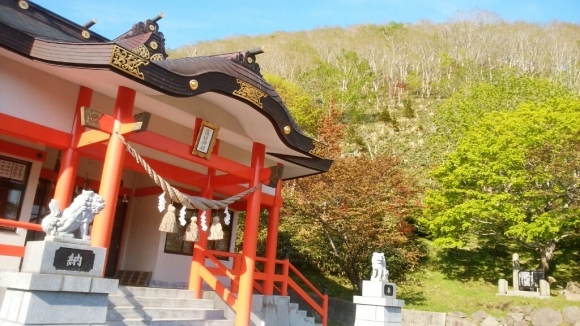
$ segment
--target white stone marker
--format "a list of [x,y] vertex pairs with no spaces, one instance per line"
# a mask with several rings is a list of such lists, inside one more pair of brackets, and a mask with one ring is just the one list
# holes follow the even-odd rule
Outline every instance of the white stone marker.
[[[396,285],[387,281],[388,270],[384,279],[380,279],[373,278],[375,271],[371,277],[371,281],[363,281],[362,288],[362,296],[354,296],[353,301],[356,305],[355,326],[377,326],[381,325],[398,326],[402,326],[402,308],[404,305],[404,300],[396,299]],[[373,254],[373,269],[376,270],[378,265],[374,258],[379,256],[382,255],[382,263],[384,269],[384,254],[377,255]]]

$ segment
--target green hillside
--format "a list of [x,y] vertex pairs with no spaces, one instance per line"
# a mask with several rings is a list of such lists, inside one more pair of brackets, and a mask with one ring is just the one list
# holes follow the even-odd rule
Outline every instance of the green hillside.
[[[284,205],[280,220],[279,257],[284,257],[283,247],[291,249],[293,262],[319,286],[328,282],[331,295],[349,300],[358,289],[358,282],[370,275],[370,253],[381,250],[388,258],[388,266],[410,308],[439,311],[486,311],[500,313],[509,298],[494,297],[498,278],[511,278],[511,253],[520,252],[525,269],[544,268],[556,282],[552,284],[553,300],[523,304],[562,307],[557,291],[569,281],[580,279],[580,66],[580,25],[557,22],[543,25],[523,22],[508,23],[487,12],[476,12],[446,23],[421,22],[414,24],[359,25],[346,28],[331,27],[293,33],[281,32],[253,37],[242,36],[188,45],[169,51],[172,57],[197,56],[247,50],[263,46],[267,51],[256,59],[266,80],[275,87],[305,133],[329,145],[334,167],[326,174],[284,182]],[[264,217],[259,238],[263,254],[266,223]]]

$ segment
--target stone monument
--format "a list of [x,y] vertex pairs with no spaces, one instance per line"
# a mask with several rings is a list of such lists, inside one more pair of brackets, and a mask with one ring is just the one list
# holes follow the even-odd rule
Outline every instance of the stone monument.
[[386,268],[386,263],[384,253],[380,253],[374,252],[371,261],[373,271],[371,275],[370,281],[362,281],[362,296],[354,296],[353,301],[356,305],[355,326],[376,326],[381,325],[398,326],[402,325],[402,308],[404,305],[404,300],[396,299],[396,284],[388,282],[388,271]]
[[513,291],[519,291],[519,277],[518,275],[521,268],[520,266],[519,259],[519,255],[515,252],[512,256],[512,261],[513,271],[512,273]]
[[109,294],[117,293],[118,280],[102,278],[106,253],[106,248],[90,247],[89,226],[95,215],[105,207],[104,199],[92,191],[83,191],[68,208],[61,212],[54,198],[49,205],[51,213],[42,220],[43,229],[47,235],[44,241],[31,241],[27,243],[20,272],[0,272],[0,287],[6,287],[4,300],[0,309],[0,325],[105,325]]
[[[498,289],[497,296],[512,296],[531,297],[543,299],[550,299],[550,285],[543,277],[543,272],[539,271],[529,271],[521,270],[518,253],[514,253],[512,256],[512,265],[513,269],[512,276],[513,290],[510,291],[508,285],[508,281],[504,279],[498,279]],[[528,292],[523,290],[528,289]]]

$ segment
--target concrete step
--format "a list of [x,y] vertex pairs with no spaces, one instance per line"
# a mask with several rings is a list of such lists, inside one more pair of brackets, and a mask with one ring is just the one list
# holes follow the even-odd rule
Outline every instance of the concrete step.
[[168,308],[203,308],[210,309],[214,308],[214,304],[213,300],[201,299],[168,298],[155,297],[125,296],[113,295],[109,297],[109,307],[124,307],[143,308],[147,307]]
[[222,310],[212,309],[199,309],[177,308],[161,308],[153,307],[145,308],[123,307],[116,307],[107,309],[107,321],[121,321],[127,319],[135,319],[139,318],[145,321],[159,319],[168,319],[215,320],[224,319],[224,315]]
[[151,297],[174,298],[179,298],[190,299],[194,297],[193,292],[191,291],[178,289],[156,288],[141,287],[119,286],[118,290],[115,296],[130,296]]
[[[303,310],[292,310],[291,309],[289,319],[290,317],[290,324],[293,325],[308,326],[312,326],[316,325],[315,322],[315,317],[309,317],[307,316],[307,312]],[[290,305],[294,305],[291,302]]]
[[160,319],[150,320],[144,321],[140,319],[126,319],[122,321],[107,321],[106,325],[109,326],[234,326],[234,320],[189,320],[185,319],[181,320],[168,320]]
[[299,305],[298,303],[294,303],[290,302],[289,305],[290,310],[298,311],[299,309]]

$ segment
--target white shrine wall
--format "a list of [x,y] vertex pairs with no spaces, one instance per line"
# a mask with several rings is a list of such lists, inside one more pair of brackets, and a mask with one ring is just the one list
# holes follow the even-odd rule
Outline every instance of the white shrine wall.
[[71,132],[75,106],[78,96],[79,86],[44,72],[16,62],[4,57],[0,62],[0,112],[15,117],[69,133]]

